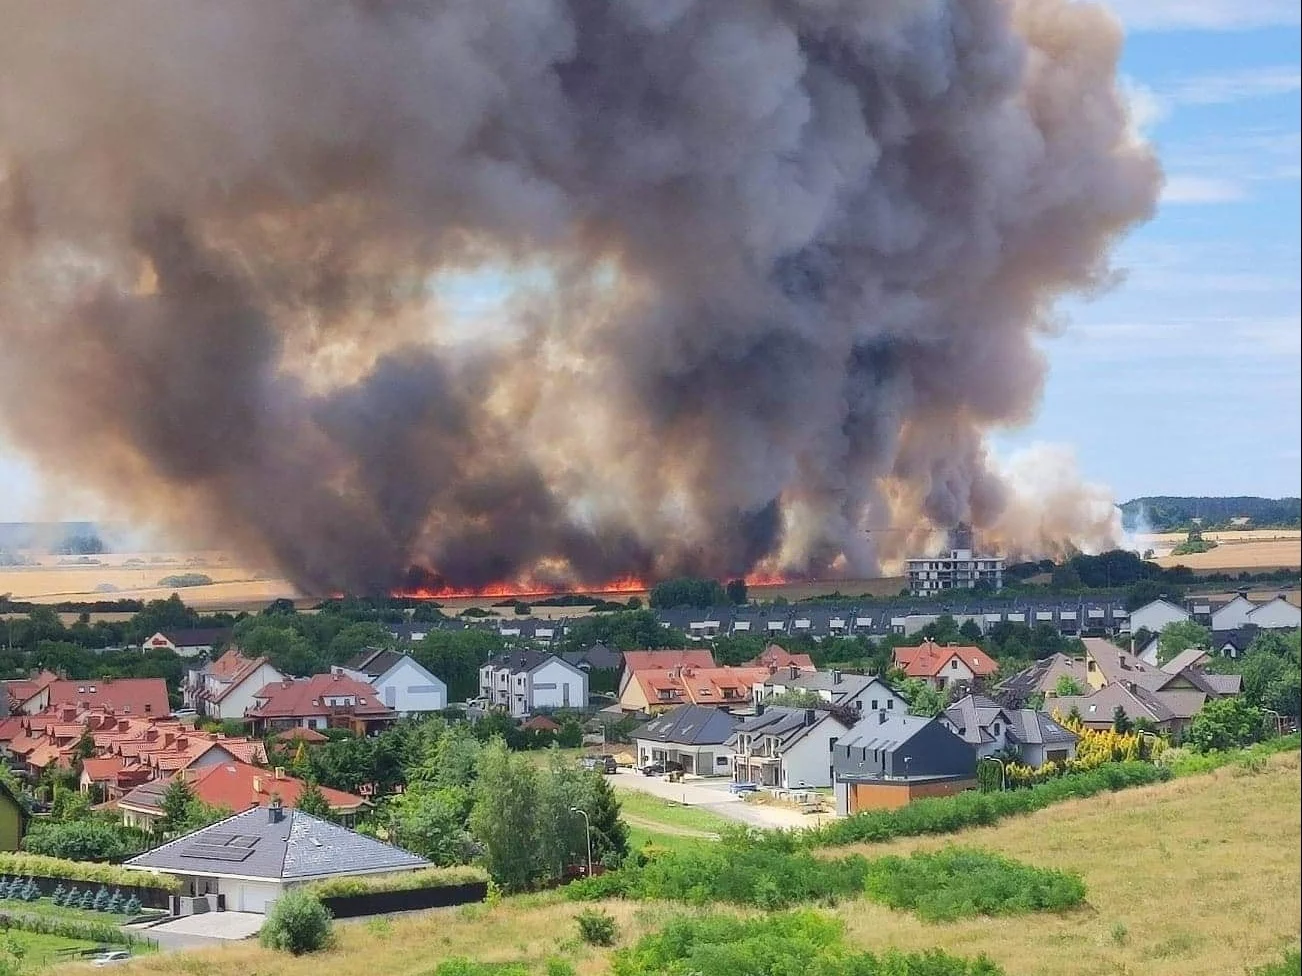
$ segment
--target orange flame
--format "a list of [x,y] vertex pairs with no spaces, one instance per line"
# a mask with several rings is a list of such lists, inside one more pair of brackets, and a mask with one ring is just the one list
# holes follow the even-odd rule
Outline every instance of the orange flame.
[[[591,586],[581,586],[577,584],[554,584],[526,578],[511,582],[497,582],[476,588],[458,587],[442,583],[434,577],[417,585],[398,588],[391,593],[394,598],[422,600],[465,599],[501,599],[556,596],[573,593],[589,594],[595,596],[640,594],[648,592],[653,584],[642,578],[634,576],[623,576]],[[780,586],[790,582],[789,578],[775,573],[757,572],[744,576],[747,586],[754,587]]]

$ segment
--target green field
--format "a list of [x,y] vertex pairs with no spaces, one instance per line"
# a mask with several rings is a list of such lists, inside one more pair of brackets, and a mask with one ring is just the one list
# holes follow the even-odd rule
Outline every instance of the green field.
[[[59,963],[78,960],[82,951],[96,948],[97,944],[85,941],[58,936],[32,933],[11,929],[0,935],[0,959],[22,957],[17,971],[26,973],[47,968]],[[0,961],[0,971],[3,971],[3,961]]]
[[96,922],[108,924],[120,924],[130,917],[124,914],[112,914],[76,908],[68,908],[57,906],[48,898],[42,898],[32,902],[7,899],[0,899],[0,913],[15,915],[24,915],[73,919],[80,921]]

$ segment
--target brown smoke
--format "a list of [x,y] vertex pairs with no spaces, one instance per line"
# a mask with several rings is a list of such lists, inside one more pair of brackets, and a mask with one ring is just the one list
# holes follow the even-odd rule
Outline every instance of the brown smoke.
[[[985,431],[1029,418],[1045,371],[1035,344],[1060,293],[1105,285],[1109,245],[1152,209],[1161,177],[1151,151],[1134,139],[1117,85],[1118,28],[1099,8],[1063,0],[252,0],[4,3],[0,61],[0,408],[9,438],[54,473],[95,486],[139,517],[221,534],[229,544],[270,557],[307,590],[389,588],[414,562],[465,586],[530,575],[587,581],[688,570],[730,575],[763,564],[803,572],[871,573],[882,554],[870,527],[973,524],[993,530],[1016,505],[983,450]],[[435,276],[486,266],[521,286],[500,323],[475,342],[454,339]]]

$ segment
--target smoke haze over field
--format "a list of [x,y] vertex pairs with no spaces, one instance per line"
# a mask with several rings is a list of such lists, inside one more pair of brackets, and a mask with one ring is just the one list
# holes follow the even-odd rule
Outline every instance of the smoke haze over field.
[[[1069,477],[1031,498],[991,466],[984,434],[1031,416],[1045,375],[1034,337],[1050,328],[1055,297],[1108,283],[1107,249],[1153,208],[1161,178],[1151,150],[1135,140],[1116,81],[1119,29],[1099,8],[1060,0],[408,0],[226,0],[222,3],[5,3],[0,55],[0,413],[8,438],[53,473],[94,486],[136,517],[209,534],[276,563],[305,590],[392,588],[416,564],[466,587],[529,576],[586,582],[687,571],[729,575],[752,569],[859,576],[959,519],[1025,550],[1116,531]],[[518,290],[492,323],[457,330],[436,282],[487,266]]]

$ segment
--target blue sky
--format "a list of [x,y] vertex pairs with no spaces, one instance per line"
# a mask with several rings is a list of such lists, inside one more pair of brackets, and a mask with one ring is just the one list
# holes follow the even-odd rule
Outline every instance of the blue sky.
[[[1065,306],[1069,323],[1061,336],[1044,341],[1051,368],[1041,411],[1030,426],[995,438],[1001,455],[1037,442],[1073,445],[1084,477],[1111,486],[1118,500],[1144,494],[1299,494],[1302,468],[1302,300],[1300,296],[1300,76],[1298,0],[1111,0],[1129,32],[1122,70],[1144,129],[1157,146],[1169,180],[1157,218],[1133,234],[1119,249],[1117,265],[1127,271],[1124,283],[1098,300]],[[0,520],[93,515],[84,501],[53,500],[37,473],[0,443]]]

